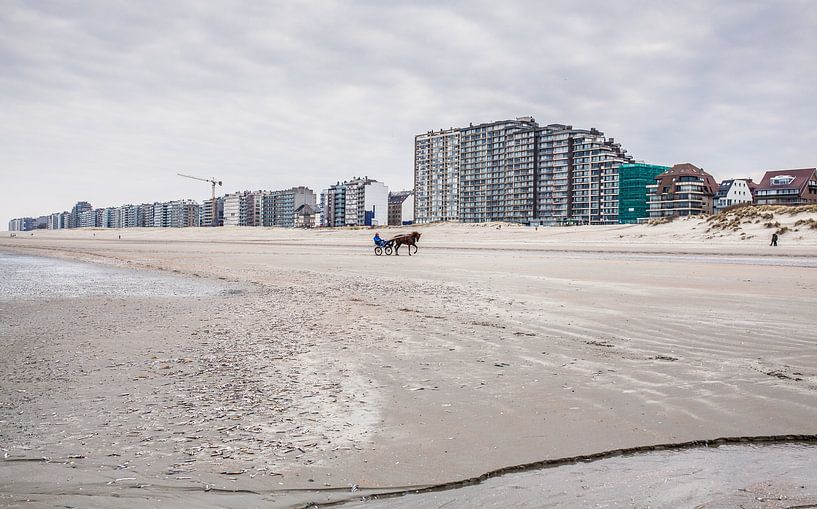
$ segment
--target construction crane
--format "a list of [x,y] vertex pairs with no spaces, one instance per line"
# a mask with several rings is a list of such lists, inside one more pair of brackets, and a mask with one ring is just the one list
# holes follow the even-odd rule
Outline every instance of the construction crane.
[[212,226],[217,226],[218,216],[216,196],[215,191],[216,185],[222,186],[222,181],[217,181],[214,177],[211,179],[202,178],[179,173],[176,174],[179,176],[196,180],[203,181],[211,183],[212,191],[212,202],[211,200],[212,208],[211,207],[212,215]]

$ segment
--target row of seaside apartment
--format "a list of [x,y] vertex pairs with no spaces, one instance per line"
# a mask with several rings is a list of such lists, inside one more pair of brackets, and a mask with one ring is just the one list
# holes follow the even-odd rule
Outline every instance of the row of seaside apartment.
[[817,173],[814,168],[768,171],[757,185],[750,178],[725,180],[718,184],[710,174],[687,162],[669,167],[636,162],[614,139],[595,129],[578,129],[562,124],[539,125],[531,116],[432,132],[416,135],[414,179],[416,223],[448,221],[475,223],[493,221],[540,225],[633,223],[652,218],[713,213],[743,203],[797,205],[817,203]]
[[72,210],[34,218],[21,218],[10,221],[9,231],[43,228],[236,226],[327,227],[421,224],[451,221],[475,223],[492,221],[518,223],[534,226],[635,223],[652,218],[716,213],[726,208],[747,203],[793,205],[817,203],[817,170],[813,168],[767,171],[758,184],[750,178],[723,180],[719,185],[711,174],[689,163],[664,166],[636,162],[614,139],[595,129],[578,129],[562,124],[539,125],[531,116],[424,133],[414,137],[414,190],[390,193],[384,183],[365,177],[336,183],[321,193],[319,202],[311,189],[299,187],[278,191],[243,191],[199,203],[191,200],[96,209],[81,201]]
[[166,227],[229,226],[253,226],[309,228],[319,225],[327,226],[394,225],[411,224],[413,220],[414,204],[412,191],[389,192],[385,184],[368,178],[356,178],[332,185],[321,194],[320,203],[316,203],[316,195],[311,189],[302,186],[278,191],[250,191],[236,192],[199,203],[193,200],[182,200],[96,209],[88,202],[78,202],[71,210],[43,216],[11,219],[8,231],[28,231],[38,229]]

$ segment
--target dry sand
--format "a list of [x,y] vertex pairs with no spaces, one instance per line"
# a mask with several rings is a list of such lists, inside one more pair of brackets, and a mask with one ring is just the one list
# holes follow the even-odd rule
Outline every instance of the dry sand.
[[[96,505],[135,505],[158,498],[239,507],[263,502],[284,505],[349,497],[350,486],[387,490],[465,479],[504,466],[621,448],[721,437],[817,433],[817,332],[812,319],[817,299],[817,229],[782,234],[779,248],[768,247],[769,229],[752,222],[736,232],[707,231],[709,224],[696,219],[655,226],[541,228],[453,225],[416,227],[422,234],[418,256],[374,256],[370,230],[194,229],[81,230],[45,232],[0,239],[0,250],[85,260],[202,278],[230,287],[218,297],[36,299],[1,302],[0,446],[12,458],[32,460],[0,463],[0,505],[30,499],[46,505],[96,495]],[[205,489],[247,490],[229,499],[195,498]],[[406,230],[382,228],[384,237]]]

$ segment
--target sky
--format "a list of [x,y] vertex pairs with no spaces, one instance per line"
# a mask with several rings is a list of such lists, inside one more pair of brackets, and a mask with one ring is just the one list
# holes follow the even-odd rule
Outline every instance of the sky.
[[637,159],[656,164],[693,163],[720,178],[760,177],[765,170],[817,166],[817,1],[608,1],[332,1],[82,1],[1,0],[0,7],[0,229],[6,229],[8,219],[68,210],[80,199],[98,207],[210,196],[209,184],[179,177],[177,172],[223,180],[220,193],[307,185],[318,193],[335,182],[363,175],[385,182],[392,191],[412,188],[414,136],[425,131],[532,115],[540,124],[563,123],[579,128],[598,127]]

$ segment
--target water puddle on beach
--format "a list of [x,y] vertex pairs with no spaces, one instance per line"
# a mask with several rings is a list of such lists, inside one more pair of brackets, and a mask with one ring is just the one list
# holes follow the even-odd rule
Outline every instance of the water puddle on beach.
[[0,252],[0,300],[23,299],[36,299],[109,296],[115,297],[138,296],[161,297],[214,295],[227,291],[226,285],[186,277],[147,271],[112,267],[90,263],[69,261],[59,259],[13,254]]
[[597,507],[706,508],[761,507],[766,508],[817,507],[817,444],[788,443],[769,445],[723,445],[719,447],[656,451],[509,474],[487,479],[481,483],[445,490],[345,503],[343,508],[423,508],[478,507],[487,508]]

